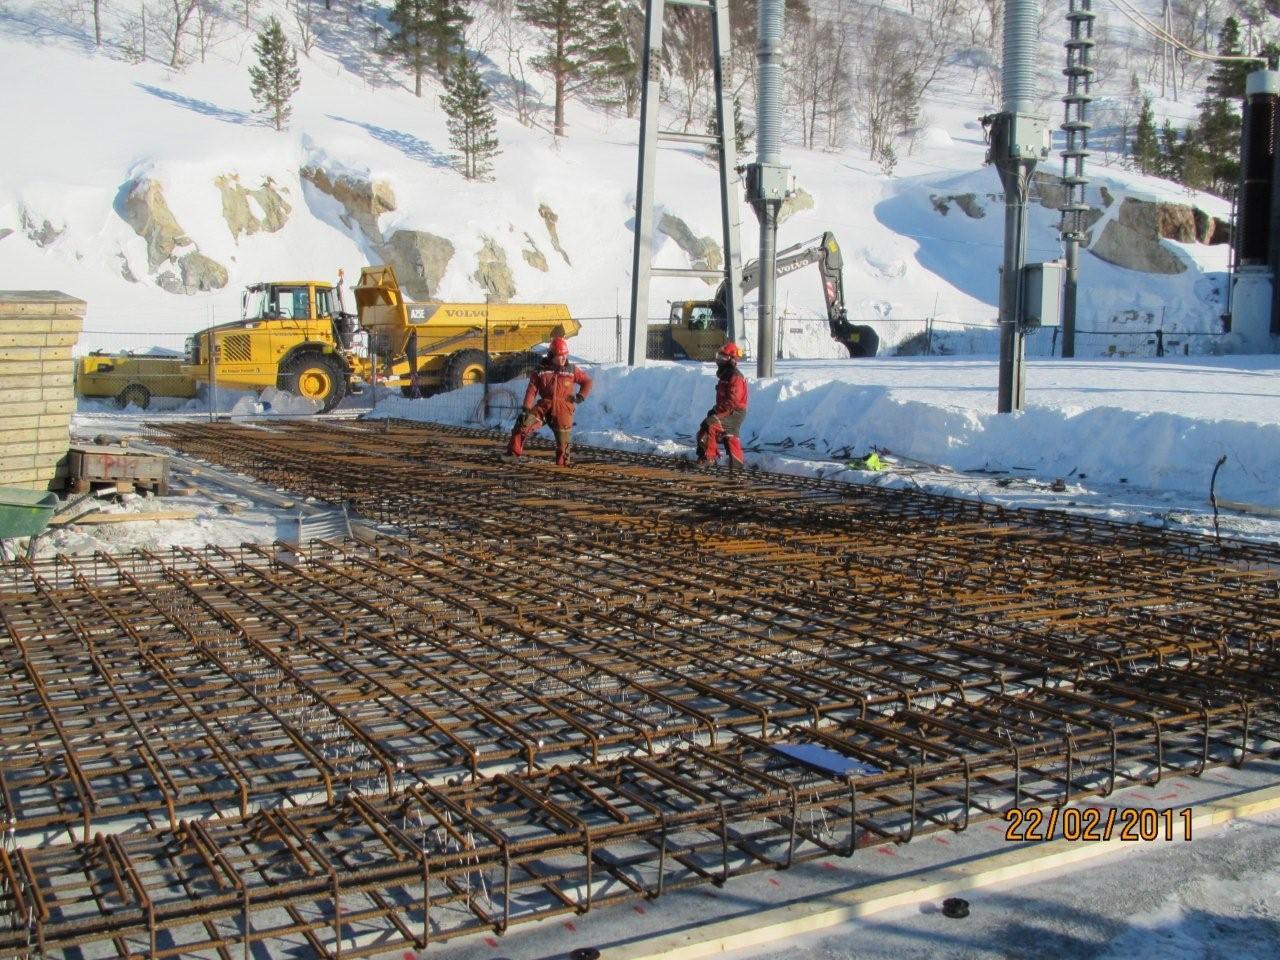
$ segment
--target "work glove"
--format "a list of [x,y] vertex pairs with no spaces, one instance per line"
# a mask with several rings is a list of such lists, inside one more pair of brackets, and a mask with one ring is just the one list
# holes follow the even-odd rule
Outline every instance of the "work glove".
[[572,398],[572,402],[575,404],[580,404],[586,399],[582,394],[575,394]]

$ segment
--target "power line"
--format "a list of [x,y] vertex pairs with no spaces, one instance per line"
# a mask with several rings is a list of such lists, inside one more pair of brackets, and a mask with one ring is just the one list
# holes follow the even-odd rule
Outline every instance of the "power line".
[[1142,13],[1131,6],[1127,0],[1109,0],[1126,18],[1141,30],[1161,41],[1177,48],[1192,58],[1215,62],[1235,62],[1242,61],[1268,63],[1265,57],[1249,55],[1226,55],[1212,54],[1189,47],[1181,40],[1147,19]]

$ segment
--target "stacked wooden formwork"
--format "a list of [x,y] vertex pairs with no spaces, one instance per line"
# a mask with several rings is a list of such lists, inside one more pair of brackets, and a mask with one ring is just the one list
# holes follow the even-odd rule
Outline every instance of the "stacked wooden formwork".
[[57,291],[0,291],[0,486],[55,490],[65,484],[70,418],[75,408],[72,351],[82,328],[86,303]]

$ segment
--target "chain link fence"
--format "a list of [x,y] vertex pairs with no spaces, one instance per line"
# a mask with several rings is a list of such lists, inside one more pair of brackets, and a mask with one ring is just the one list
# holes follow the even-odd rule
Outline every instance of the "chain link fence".
[[[76,368],[80,411],[99,414],[157,412],[191,416],[247,418],[312,414],[317,406],[270,385],[232,382],[213,365],[213,375],[194,378],[183,370],[186,343],[195,331],[229,319],[204,308],[189,312],[190,331],[157,325],[151,329],[129,328],[124,319],[97,314],[86,324],[81,343],[87,345],[134,343],[137,349],[115,347],[80,356]],[[384,358],[370,352],[368,338],[358,335],[347,394],[334,412],[354,417],[368,412],[385,399],[432,397],[431,416],[453,423],[511,422],[518,415],[529,376],[545,353],[550,336],[534,336],[518,350],[504,349],[503,325],[486,316],[466,342],[420,353],[421,383],[409,383],[403,361],[399,377]],[[854,323],[871,325],[881,336],[880,356],[977,356],[998,354],[998,323],[964,322],[943,317],[884,317],[849,318]],[[1152,358],[1214,353],[1226,333],[1180,331],[1157,323],[1137,329],[1106,330],[1077,327],[1078,356]],[[570,340],[571,362],[585,365],[626,362],[630,340],[629,318],[616,310],[575,316],[581,328]],[[780,317],[782,355],[799,359],[826,331],[826,320],[819,317]],[[1047,358],[1061,355],[1061,330],[1054,328],[1037,331],[1027,339],[1027,357]],[[466,349],[481,359],[464,376],[445,377],[452,361]],[[667,324],[666,317],[649,320],[651,325]],[[830,358],[844,355],[831,347]]]

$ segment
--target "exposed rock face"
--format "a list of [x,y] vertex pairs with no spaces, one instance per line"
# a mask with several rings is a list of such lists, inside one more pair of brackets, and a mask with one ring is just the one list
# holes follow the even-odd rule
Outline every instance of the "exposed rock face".
[[795,193],[783,200],[776,219],[779,225],[794,214],[815,208],[814,197],[802,188],[798,187]]
[[396,210],[396,200],[390,185],[382,181],[372,182],[348,176],[331,177],[324,169],[316,167],[304,167],[300,172],[301,177],[322,192],[336,199],[346,212],[343,218],[348,225],[356,223],[369,239],[376,244],[383,243],[383,236],[377,222],[379,215]]
[[1158,274],[1175,274],[1184,272],[1187,268],[1182,259],[1161,244],[1159,230],[1159,205],[1126,197],[1122,202],[1116,219],[1110,221],[1089,248],[1092,253],[1107,262],[1129,269]]
[[[695,269],[718,270],[723,266],[723,254],[717,242],[710,237],[697,238],[683,220],[668,213],[664,213],[658,225],[658,229],[674,240],[690,259],[690,266]],[[713,287],[721,281],[706,277],[705,281]]]
[[51,244],[63,235],[65,228],[61,229],[56,228],[46,219],[37,224],[35,217],[24,207],[21,211],[21,225],[24,232],[36,245],[42,248]]
[[[222,194],[223,215],[233,236],[238,240],[241,235],[250,235],[260,232],[277,232],[285,225],[292,208],[277,189],[272,178],[266,178],[261,187],[255,190],[246,189],[239,181],[238,175],[231,174],[217,177],[214,182]],[[257,215],[249,201],[251,197],[262,217]]]
[[134,283],[140,282],[138,278],[133,272],[127,258],[123,253],[119,253],[118,256],[121,262],[121,275],[127,282]]
[[453,244],[445,238],[419,231],[398,230],[379,249],[385,261],[392,265],[398,279],[408,296],[415,300],[428,300],[432,298],[455,252]]
[[1228,222],[1216,217],[1211,216],[1198,208],[1193,208],[1196,238],[1201,244],[1214,245],[1231,242],[1231,228]]
[[1196,242],[1197,238],[1195,213],[1191,207],[1181,204],[1160,203],[1157,207],[1156,216],[1158,233],[1161,237],[1185,243]]
[[[128,185],[122,204],[124,218],[147,243],[148,269],[156,275],[156,284],[168,292],[189,294],[223,288],[228,280],[227,271],[222,265],[199,253],[191,239],[184,233],[166,203],[161,183],[149,178],[142,178]],[[126,260],[121,274],[128,279],[134,278]]]
[[12,228],[0,228],[0,241],[8,237],[14,232]]
[[476,272],[472,275],[472,279],[485,288],[491,301],[500,303],[509,301],[516,295],[516,287],[503,249],[493,238],[482,235],[483,244],[479,252]]
[[228,280],[227,270],[220,264],[198,252],[191,252],[182,256],[178,261],[184,293],[191,294],[224,288]]
[[184,234],[166,203],[161,183],[148,178],[142,178],[135,181],[124,199],[123,212],[126,221],[147,243],[148,267],[153,272],[172,257],[176,248],[192,245],[192,241]]
[[540,250],[532,237],[527,232],[523,235],[528,245],[529,246],[521,251],[524,260],[532,266],[544,273],[549,271],[549,265],[544,254]]
[[557,226],[558,216],[546,203],[539,205],[538,211],[545,224],[554,250],[561,255],[567,265],[571,265],[570,258],[562,247],[558,238]]

